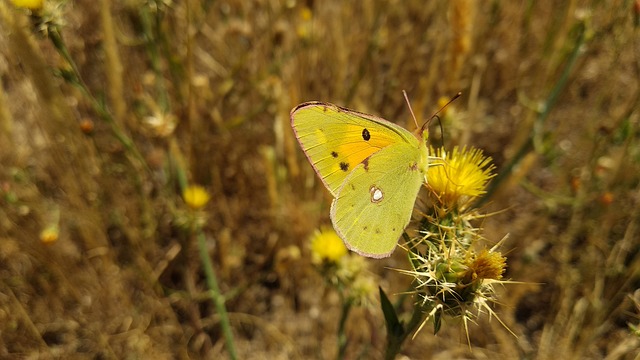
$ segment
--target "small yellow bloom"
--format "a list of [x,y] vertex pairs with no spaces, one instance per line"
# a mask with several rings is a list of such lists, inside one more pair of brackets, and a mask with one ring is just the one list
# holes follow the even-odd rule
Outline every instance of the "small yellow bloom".
[[183,193],[183,198],[185,202],[190,208],[194,209],[198,209],[204,206],[209,201],[210,197],[208,193],[203,187],[196,185],[191,185],[186,188]]
[[456,146],[451,153],[447,153],[442,149],[437,149],[435,152],[436,159],[430,165],[427,176],[427,183],[434,192],[439,201],[443,204],[449,207],[464,206],[471,200],[485,192],[485,187],[489,179],[495,175],[490,173],[495,167],[490,164],[491,158],[483,156],[481,150],[477,149],[467,149],[466,147],[460,150]]
[[26,8],[32,10],[40,10],[43,6],[44,0],[11,0],[12,3],[17,7]]
[[47,227],[40,232],[40,239],[42,243],[47,245],[55,243],[58,240],[59,236],[59,230],[58,226],[54,225],[52,225]]
[[311,244],[311,248],[314,262],[319,263],[323,261],[333,262],[337,262],[348,253],[347,249],[342,240],[333,229],[322,229],[320,230],[316,230],[312,237]]
[[300,16],[300,18],[304,21],[310,21],[312,18],[313,14],[311,10],[307,7],[302,7],[299,12]]
[[506,267],[506,258],[502,256],[500,252],[491,252],[484,250],[478,254],[468,266],[466,277],[473,281],[486,279],[497,280],[501,279]]
[[307,7],[303,7],[299,12],[299,22],[296,28],[296,32],[299,38],[303,40],[307,40],[310,36],[311,32],[311,23],[313,15],[312,10]]

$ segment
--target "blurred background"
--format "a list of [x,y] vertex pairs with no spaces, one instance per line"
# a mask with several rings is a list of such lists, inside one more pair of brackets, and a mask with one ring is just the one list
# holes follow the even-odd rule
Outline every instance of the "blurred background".
[[[492,181],[478,220],[489,247],[499,241],[508,266],[503,278],[522,283],[500,285],[494,310],[506,326],[484,313],[468,325],[469,341],[461,321],[445,318],[437,336],[429,324],[404,346],[401,357],[417,358],[637,359],[640,355],[640,149],[638,145],[640,112],[640,2],[628,0],[508,1],[307,1],[105,0],[97,1],[1,1],[0,10],[0,358],[228,358],[220,317],[212,303],[198,247],[198,234],[203,234],[225,303],[239,359],[335,358],[341,298],[312,263],[310,237],[319,227],[329,225],[330,196],[300,150],[289,124],[289,110],[303,101],[321,100],[380,116],[412,129],[413,123],[401,90],[406,90],[418,122],[427,120],[445,101],[460,91],[464,94],[441,114],[445,147],[472,145],[492,157],[498,175]],[[353,308],[346,324],[347,358],[383,358],[386,334],[376,286],[381,286],[394,302],[411,280],[393,269],[408,269],[406,253],[399,248],[390,259],[365,261],[375,284],[370,303]],[[201,209],[188,202],[182,192],[190,185],[202,185],[209,200]]]

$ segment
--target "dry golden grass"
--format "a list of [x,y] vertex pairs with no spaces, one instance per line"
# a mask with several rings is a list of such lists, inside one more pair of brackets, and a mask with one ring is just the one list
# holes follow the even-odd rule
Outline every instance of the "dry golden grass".
[[[289,124],[289,109],[307,99],[331,102],[407,124],[411,121],[401,90],[406,89],[419,120],[431,116],[440,97],[463,91],[464,96],[450,107],[457,115],[445,118],[445,145],[468,144],[484,149],[506,176],[494,180],[496,187],[484,212],[506,210],[484,220],[485,237],[495,243],[507,233],[508,278],[529,284],[504,286],[496,311],[518,338],[485,316],[470,328],[470,347],[459,323],[446,319],[437,337],[425,330],[407,343],[403,353],[410,358],[638,359],[640,339],[628,326],[640,324],[640,145],[640,29],[634,18],[634,1],[367,1],[348,6],[339,1],[318,1],[310,8],[294,1],[99,1],[68,1],[52,18],[63,23],[62,36],[90,95],[73,85],[70,66],[48,38],[35,30],[34,19],[4,0],[0,7],[0,358],[215,358],[227,356],[218,317],[207,293],[195,236],[184,228],[190,217],[180,195],[185,183],[205,185],[211,195],[204,226],[240,358],[334,358],[339,302],[310,264],[308,236],[328,219],[329,196],[299,150]],[[385,339],[382,315],[378,306],[355,309],[346,328],[350,343],[346,358],[381,358]],[[403,250],[388,259],[369,262],[389,296],[404,290],[409,280],[387,267],[406,268]]]

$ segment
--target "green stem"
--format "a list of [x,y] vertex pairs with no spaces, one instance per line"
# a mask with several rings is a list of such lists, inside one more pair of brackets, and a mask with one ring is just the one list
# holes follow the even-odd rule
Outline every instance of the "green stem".
[[161,4],[156,4],[157,8],[153,14],[147,5],[140,8],[140,19],[143,31],[147,51],[151,67],[157,77],[156,86],[157,93],[156,100],[162,111],[168,111],[170,105],[165,84],[165,77],[162,72],[162,66],[159,46],[163,32],[160,28],[160,24],[162,15]]
[[207,285],[209,289],[209,293],[218,313],[223,334],[225,338],[226,347],[230,357],[233,360],[237,359],[237,354],[229,320],[225,305],[225,299],[220,291],[214,269],[206,247],[205,235],[200,228],[197,232],[199,253],[206,279]]
[[71,78],[64,78],[72,84],[76,86],[85,96],[90,102],[95,112],[104,120],[109,124],[114,135],[131,155],[132,154],[147,170],[149,170],[146,162],[135,146],[134,142],[120,129],[114,120],[113,117],[104,104],[95,98],[82,78],[75,62],[69,53],[63,38],[57,26],[51,26],[48,30],[48,36],[52,43],[59,53],[71,68]]
[[345,354],[348,342],[348,339],[345,333],[345,329],[346,321],[348,317],[353,304],[352,305],[352,301],[344,299],[344,295],[341,294],[342,302],[341,316],[340,317],[338,331],[338,350],[337,359],[344,359]]

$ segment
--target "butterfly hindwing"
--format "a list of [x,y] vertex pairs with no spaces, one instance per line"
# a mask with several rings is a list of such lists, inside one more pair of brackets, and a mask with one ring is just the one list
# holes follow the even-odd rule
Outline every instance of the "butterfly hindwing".
[[364,256],[379,258],[389,256],[394,249],[404,229],[410,221],[416,197],[424,180],[424,175],[419,169],[417,161],[420,157],[420,149],[406,143],[398,143],[389,146],[375,153],[353,169],[340,188],[331,208],[331,218],[335,228],[350,249]]
[[395,124],[374,116],[342,108],[332,104],[319,102],[308,102],[300,105],[291,111],[291,123],[300,144],[314,169],[334,197],[338,194],[338,190],[349,174],[365,160],[377,152],[393,144],[401,143],[408,144],[415,148],[419,147],[418,140],[410,132]]

